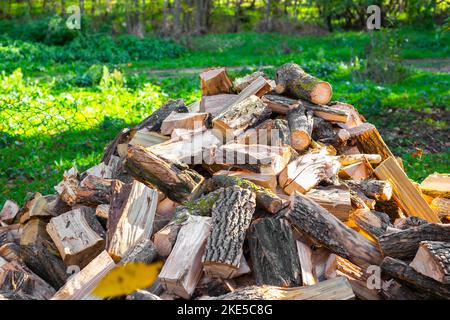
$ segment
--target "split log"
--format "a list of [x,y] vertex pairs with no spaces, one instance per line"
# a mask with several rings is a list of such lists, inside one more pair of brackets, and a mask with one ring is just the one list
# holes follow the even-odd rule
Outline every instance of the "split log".
[[249,226],[256,206],[255,199],[255,194],[250,190],[241,188],[237,186],[233,186],[224,189],[220,194],[212,209],[212,222],[211,233],[208,239],[205,252],[202,259],[203,267],[206,274],[213,277],[226,278],[230,278],[237,270],[241,261],[242,249],[246,232]]
[[[165,142],[170,139],[170,138],[164,135],[158,133],[156,132],[148,131],[144,130],[137,131],[135,135],[133,137],[129,142],[129,144],[134,145],[140,145],[144,147],[149,147]],[[180,114],[187,114],[185,113],[177,113]]]
[[344,166],[349,165],[360,162],[366,162],[366,161],[372,164],[376,164],[381,163],[382,159],[381,155],[377,154],[349,154],[347,155],[342,155],[338,156],[338,161]]
[[240,168],[253,171],[253,172],[272,175],[278,175],[287,165],[291,157],[291,149],[288,147],[281,147],[262,145],[246,145],[233,143],[223,145],[216,149],[215,154],[215,163],[229,167]]
[[346,123],[349,118],[349,113],[345,111],[333,108],[329,106],[318,104],[311,103],[307,101],[303,100],[299,100],[299,104],[305,107],[306,111],[312,111],[315,117],[318,117],[328,121],[339,123]]
[[330,144],[337,147],[340,143],[340,139],[337,135],[333,127],[332,123],[323,119],[318,117],[313,118],[312,138],[316,141],[327,144]]
[[243,77],[237,78],[233,81],[233,86],[236,92],[240,92],[250,85],[253,82],[258,78],[261,77],[268,79],[263,71],[257,71]]
[[21,259],[20,254],[20,247],[18,244],[10,242],[10,243],[3,244],[0,248],[0,256],[8,261],[19,260]]
[[102,159],[102,162],[107,163],[110,161],[111,157],[117,154],[119,154],[118,151],[118,146],[122,144],[127,144],[131,139],[136,131],[135,129],[131,130],[128,128],[124,128],[119,132],[113,140],[109,142],[104,151]]
[[418,250],[413,260],[410,265],[413,269],[422,274],[444,284],[450,285],[450,242],[426,241],[421,242]]
[[290,207],[291,210],[286,215],[292,225],[302,233],[308,236],[334,253],[349,260],[355,264],[363,268],[373,264],[379,265],[382,259],[378,248],[363,236],[348,227],[322,207],[314,201],[299,193],[295,192],[292,196]]
[[51,195],[45,196],[37,195],[34,199],[33,203],[29,210],[28,214],[30,218],[37,217],[52,217],[57,216],[61,214],[70,210],[71,209],[66,203],[62,201],[60,197],[55,195]]
[[171,253],[165,263],[159,275],[161,283],[169,294],[175,294],[188,300],[194,291],[197,284],[200,279],[202,272],[202,266],[201,262],[207,239],[210,233],[210,222],[211,218],[205,217],[191,216],[185,225],[183,225],[179,231],[176,243]]
[[96,207],[95,215],[104,228],[106,229],[106,227],[109,215],[110,207],[110,205],[108,204],[101,204]]
[[8,224],[12,224],[14,221],[14,219],[19,212],[19,207],[14,201],[10,200],[6,200],[5,204],[0,212],[0,221],[5,223]]
[[295,242],[290,225],[283,219],[266,218],[257,220],[250,226],[249,244],[251,257],[253,265],[253,271],[255,275],[257,285],[271,285],[285,287],[292,287],[301,285],[302,281],[302,276]]
[[347,112],[349,115],[347,122],[337,122],[337,125],[347,130],[358,126],[362,124],[366,121],[364,117],[360,114],[359,113],[354,106],[346,103],[335,101],[329,103],[329,106],[333,108],[338,110]]
[[440,220],[436,213],[432,210],[428,204],[421,196],[418,190],[414,186],[400,167],[394,157],[390,157],[381,163],[374,171],[375,175],[381,180],[388,180],[392,184],[393,192],[393,198],[398,204],[404,212],[410,216],[416,216],[424,219],[430,222],[439,223]]
[[175,128],[193,130],[198,130],[206,127],[206,120],[208,117],[208,113],[179,113],[173,112],[162,122],[161,129],[161,134],[166,135],[170,135]]
[[283,119],[267,119],[260,124],[253,128],[248,129],[238,136],[236,138],[236,142],[240,144],[262,144],[272,146],[289,146],[291,140],[289,127],[287,121]]
[[95,210],[87,207],[82,207],[70,211],[59,216],[51,219],[46,228],[48,233],[55,244],[65,264],[69,266],[76,265],[82,268],[88,264],[93,259],[104,249],[105,243],[104,239],[105,232],[95,216]]
[[[80,177],[81,179],[85,176],[89,175],[101,178],[107,179],[111,179],[113,174],[112,169],[113,168],[109,166],[103,162],[101,162],[101,163],[90,168],[81,174]],[[113,156],[111,156],[111,159],[113,159]]]
[[30,270],[22,263],[16,260],[8,263],[0,267],[0,292],[15,292],[28,295],[39,300],[47,300],[51,298],[56,291],[46,282]]
[[265,94],[273,89],[274,87],[272,82],[267,80],[263,77],[259,76],[242,90],[238,95],[238,99],[234,102],[237,103],[253,95],[258,96],[256,97],[261,97]]
[[78,189],[79,185],[78,177],[78,173],[77,169],[73,167],[69,170],[64,172],[63,176],[63,180],[54,188],[58,193],[63,201],[67,203],[69,206],[73,206],[76,202],[77,197],[76,193]]
[[276,175],[272,174],[268,174],[256,173],[249,171],[233,171],[221,170],[213,174],[216,176],[233,176],[248,180],[256,185],[269,189],[273,192],[276,192],[277,182]]
[[205,112],[210,114],[211,118],[214,118],[220,114],[224,109],[227,105],[231,105],[231,104],[238,99],[238,95],[234,94],[220,94],[218,95],[206,96],[202,96],[199,107],[199,112]]
[[15,243],[20,243],[21,237],[22,237],[23,229],[21,225],[19,224],[14,224],[12,225],[8,225],[4,227],[0,227],[0,246],[4,245],[4,244],[12,242]]
[[79,186],[75,191],[75,204],[80,204],[93,207],[97,206],[101,204],[110,204],[111,185],[113,180],[111,179],[105,179],[97,176],[89,175],[82,180]]
[[297,252],[299,260],[301,271],[302,284],[305,286],[309,286],[318,283],[317,279],[316,279],[313,261],[312,255],[313,255],[310,245],[302,241],[296,241]]
[[358,227],[368,233],[377,240],[381,236],[386,233],[388,227],[392,227],[389,217],[387,214],[380,212],[362,209],[359,209],[352,212],[351,217],[352,221],[354,221]]
[[379,245],[384,255],[402,259],[412,259],[417,251],[421,241],[448,241],[450,238],[450,225],[446,224],[437,224],[429,223],[396,232],[385,234],[379,237]]
[[377,154],[381,155],[383,160],[384,160],[390,157],[394,158],[394,156],[387,146],[383,140],[376,127],[369,123],[365,123],[353,128],[347,130],[350,132],[350,136],[356,140],[356,144],[358,148],[362,153],[373,154]]
[[214,176],[207,180],[204,185],[204,192],[210,192],[222,188],[231,187],[229,186],[237,185],[242,188],[248,189],[255,193],[256,197],[256,205],[261,208],[271,213],[276,213],[282,209],[283,203],[281,199],[277,195],[266,188],[260,187],[249,181],[238,177],[232,176]]
[[216,129],[221,130],[224,134],[236,136],[248,128],[253,126],[269,117],[271,113],[271,109],[266,106],[257,96],[253,95],[242,100],[238,100],[225,109],[217,116],[212,120],[213,126]]
[[416,271],[406,263],[400,260],[395,259],[391,257],[385,257],[381,265],[382,273],[388,276],[398,279],[419,290],[424,291],[433,295],[440,299],[450,300],[450,285],[441,283]]
[[416,227],[427,224],[429,223],[425,220],[417,217],[411,216],[409,217],[396,219],[394,222],[394,227],[401,230],[405,230],[414,227]]
[[141,238],[132,246],[125,252],[120,262],[122,264],[133,262],[138,262],[142,263],[149,264],[156,260],[158,258],[158,254],[156,248],[151,240],[146,238]]
[[323,187],[311,190],[305,194],[306,197],[314,201],[327,210],[339,219],[339,220],[344,221],[348,220],[350,213],[353,209],[351,203],[350,193],[347,189],[331,186],[329,187]]
[[435,173],[430,175],[421,183],[420,188],[423,193],[435,197],[450,198],[450,174],[439,174]]
[[327,82],[323,81],[308,74],[298,65],[293,63],[288,63],[281,66],[276,73],[276,81],[277,85],[275,90],[279,94],[283,93],[291,97],[298,99],[300,98],[305,99],[314,103],[322,104],[326,104],[330,102],[332,95],[332,86]]
[[158,204],[156,211],[157,215],[161,218],[166,218],[170,220],[173,216],[175,212],[176,208],[179,204],[173,201],[168,198],[166,198],[161,201]]
[[361,192],[368,197],[382,201],[387,201],[391,199],[393,191],[391,185],[388,181],[382,180],[376,180],[373,179],[369,180],[356,181],[348,180],[344,182],[348,187],[356,191],[360,191]]
[[349,283],[348,280],[342,277],[338,277],[333,279],[327,280],[311,286],[301,287],[285,288],[273,286],[257,286],[245,287],[221,296],[210,298],[214,300],[353,300],[355,296]]
[[434,198],[431,203],[431,208],[437,213],[438,217],[442,219],[447,218],[445,219],[450,220],[450,199],[446,198]]
[[148,150],[139,146],[130,146],[128,152],[126,166],[135,179],[151,187],[153,185],[166,194],[166,196],[176,202],[181,203],[196,197],[199,188],[204,179],[200,174],[190,169],[184,164],[171,162],[160,157]]
[[91,295],[91,294],[103,277],[111,271],[115,267],[115,263],[106,251],[103,251],[79,272],[69,278],[65,285],[52,297],[52,300],[86,300],[99,299]]
[[225,68],[212,68],[206,70],[200,74],[201,87],[201,91],[203,96],[214,95],[225,93],[231,93],[233,85],[227,73]]
[[159,255],[164,258],[167,258],[170,254],[176,242],[177,237],[180,229],[182,225],[174,222],[171,222],[156,233],[153,238],[155,247]]
[[66,283],[68,276],[66,272],[66,267],[61,259],[53,254],[48,248],[41,244],[21,246],[19,251],[20,257],[27,267],[44,280],[55,289],[57,290]]
[[290,109],[287,113],[286,117],[289,125],[291,142],[291,146],[296,150],[301,151],[305,149],[310,145],[311,141],[311,137],[313,126],[314,121],[311,112],[307,112],[303,106],[297,106],[297,107]]
[[[119,212],[111,212],[108,232],[107,251],[115,261],[119,261],[123,256],[127,250],[131,249],[140,239],[149,239],[152,234],[153,223],[158,202],[158,194],[156,190],[149,188],[141,182],[134,181],[131,186],[128,185],[121,189],[121,194],[117,195],[114,199],[121,198],[121,207],[113,205],[111,210],[119,210]],[[110,221],[117,218],[117,222]]]
[[367,166],[369,165],[363,162],[359,162],[361,163],[357,163],[346,166],[341,168],[339,172],[339,177],[343,179],[350,179],[358,181],[364,180],[370,177],[371,170],[372,169]]
[[262,101],[274,112],[279,114],[286,115],[289,110],[299,105],[299,101],[297,100],[286,97],[280,95],[276,95],[269,94],[262,96]]
[[150,116],[145,119],[134,128],[137,131],[146,128],[147,131],[159,132],[161,128],[162,122],[173,112],[183,113],[187,113],[188,111],[183,100],[181,98],[176,100],[170,100],[163,105],[159,108],[154,111]]
[[46,227],[47,223],[45,221],[38,218],[33,218],[28,221],[24,226],[20,238],[20,245],[25,246],[23,245],[46,244],[51,243],[51,240],[49,236],[46,231]]
[[321,153],[308,153],[289,163],[285,169],[280,174],[278,179],[280,187],[282,187],[286,193],[290,195],[295,191],[305,193],[318,185],[323,180],[335,176],[340,165],[337,161],[332,158]]

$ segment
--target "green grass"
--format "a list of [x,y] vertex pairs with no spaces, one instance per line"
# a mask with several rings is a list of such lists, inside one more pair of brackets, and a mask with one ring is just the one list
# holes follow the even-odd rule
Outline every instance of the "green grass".
[[[200,98],[198,75],[177,73],[168,75],[152,74],[148,70],[219,66],[243,66],[242,70],[229,72],[233,77],[248,73],[261,66],[272,66],[264,70],[273,78],[276,66],[294,60],[308,71],[332,83],[335,99],[354,104],[369,120],[377,125],[394,152],[403,157],[407,172],[412,179],[419,181],[434,171],[449,172],[449,155],[446,138],[448,134],[448,107],[450,103],[450,74],[434,73],[411,69],[409,75],[396,84],[381,85],[357,76],[358,62],[363,63],[365,46],[370,42],[369,34],[360,32],[347,32],[318,37],[306,37],[251,33],[210,35],[184,39],[187,50],[171,42],[148,39],[142,43],[135,39],[131,40],[137,53],[111,39],[91,38],[103,45],[89,45],[87,49],[74,55],[73,50],[84,45],[71,43],[61,46],[8,38],[0,41],[0,68],[5,71],[0,78],[0,204],[9,197],[23,204],[26,192],[54,193],[53,186],[60,181],[63,172],[75,164],[81,171],[99,162],[105,145],[122,128],[137,123],[169,98],[184,98],[187,104]],[[401,29],[390,33],[401,41],[401,57],[411,59],[450,57],[450,36],[436,31]],[[413,157],[414,147],[426,149],[422,157]],[[424,135],[411,139],[408,130],[416,131]],[[436,141],[428,141],[427,132],[437,133]],[[390,117],[390,110],[406,110],[398,113],[396,117]],[[399,130],[409,134],[392,135]],[[108,73],[102,67],[103,63],[109,67]],[[112,72],[116,67],[120,72]]]

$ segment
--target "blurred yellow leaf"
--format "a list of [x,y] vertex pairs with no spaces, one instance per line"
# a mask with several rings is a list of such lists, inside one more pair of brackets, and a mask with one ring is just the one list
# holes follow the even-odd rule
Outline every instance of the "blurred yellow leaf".
[[151,264],[147,264],[138,262],[133,263],[129,263],[116,267],[107,274],[99,283],[92,293],[94,295],[103,298],[112,297],[116,297],[129,294],[139,289],[142,289],[148,287],[156,280],[162,266],[162,262],[160,261]]

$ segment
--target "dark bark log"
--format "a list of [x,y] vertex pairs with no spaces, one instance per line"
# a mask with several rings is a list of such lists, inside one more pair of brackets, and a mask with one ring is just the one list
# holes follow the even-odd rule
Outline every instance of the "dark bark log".
[[413,288],[403,283],[401,283],[393,279],[391,279],[383,285],[381,289],[381,294],[385,300],[430,300],[434,298],[431,294],[424,292],[420,292]]
[[252,263],[257,285],[271,285],[285,287],[290,287],[302,285],[302,278],[299,260],[295,242],[290,225],[283,219],[266,218],[255,221],[250,228],[249,244]]
[[351,215],[352,220],[358,225],[358,227],[362,229],[367,232],[376,239],[381,236],[385,233],[388,227],[392,227],[389,217],[387,214],[381,212],[373,211],[362,209],[358,210],[355,210]]
[[312,111],[315,116],[323,119],[328,121],[340,123],[346,123],[350,116],[348,112],[344,110],[339,109],[324,105],[316,104],[303,100],[299,100],[299,104],[304,106],[307,111]]
[[308,236],[318,243],[326,247],[332,252],[345,258],[362,268],[372,265],[380,265],[382,258],[378,248],[363,236],[348,227],[325,209],[312,200],[299,193],[295,193],[292,198],[291,203],[291,209],[287,216],[292,225],[301,232]]
[[286,115],[289,110],[299,105],[299,101],[294,99],[279,95],[267,94],[262,97],[262,101],[267,104],[268,107],[272,109],[273,112],[280,114]]
[[89,175],[81,182],[76,194],[76,204],[82,204],[88,206],[95,207],[101,204],[109,204],[111,199],[111,185],[113,181],[112,179],[106,179],[90,175]]
[[411,216],[411,217],[402,218],[398,219],[394,222],[394,227],[401,230],[405,230],[413,227],[417,227],[428,223],[427,221],[418,217]]
[[250,190],[241,188],[237,186],[232,186],[224,190],[219,196],[213,207],[212,214],[212,222],[211,233],[208,240],[202,261],[204,267],[205,273],[213,277],[228,278],[232,277],[239,267],[242,254],[242,249],[247,229],[249,226],[256,206],[255,199],[255,194]]
[[435,296],[440,299],[450,300],[450,284],[443,284],[433,279],[423,275],[417,272],[411,267],[403,261],[395,259],[391,257],[385,257],[382,264],[381,263],[382,274],[398,279],[419,290],[424,291]]
[[450,242],[430,241],[425,241],[420,243],[420,246],[413,261],[411,262],[410,266],[420,273],[444,284],[450,285]]
[[346,180],[345,183],[347,186],[356,191],[359,191],[363,193],[368,197],[378,200],[383,201],[387,201],[391,199],[393,193],[391,184],[387,181],[383,180],[364,180],[358,181]]
[[417,251],[421,241],[449,241],[450,237],[450,225],[429,223],[404,230],[383,235],[379,237],[379,245],[384,255],[400,259],[412,259]]
[[180,203],[191,200],[197,196],[200,186],[204,180],[202,176],[185,165],[180,163],[175,163],[159,157],[150,151],[140,146],[129,146],[126,164],[127,168],[136,180],[140,181],[150,187],[155,186],[164,193],[167,197],[176,202]]
[[236,92],[238,93],[245,89],[247,87],[260,76],[266,79],[267,81],[267,77],[263,71],[257,71],[251,74],[240,78],[236,78],[233,82],[233,86]]
[[311,136],[313,128],[313,121],[312,113],[306,111],[303,106],[298,106],[288,111],[286,116],[289,126],[291,138],[291,145],[296,151],[301,151],[307,148],[311,142]]
[[276,81],[277,83],[276,92],[280,94],[283,93],[294,98],[300,98],[305,99],[314,103],[322,104],[326,104],[330,102],[332,95],[332,89],[330,84],[308,74],[296,64],[292,63],[287,63],[279,68],[276,73]]
[[133,262],[139,262],[149,264],[156,260],[158,258],[158,254],[154,245],[152,241],[148,239],[141,239],[132,247],[125,253],[121,260],[121,264]]
[[171,100],[166,103],[158,109],[153,112],[150,116],[145,119],[135,127],[136,130],[140,130],[145,128],[149,131],[159,132],[161,125],[165,118],[169,116],[173,111],[180,113],[187,113],[188,111],[182,98],[177,100]]

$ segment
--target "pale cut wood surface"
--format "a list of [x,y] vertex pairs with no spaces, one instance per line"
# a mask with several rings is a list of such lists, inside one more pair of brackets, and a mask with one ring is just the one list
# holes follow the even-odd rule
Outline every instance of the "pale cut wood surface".
[[262,187],[267,188],[275,192],[276,190],[277,182],[276,175],[272,174],[268,174],[256,173],[249,171],[235,171],[221,170],[213,174],[216,176],[236,176],[250,181]]
[[435,197],[439,197],[450,198],[450,174],[439,174],[435,173],[430,175],[421,183],[420,188],[423,193]]
[[349,190],[345,188],[331,186],[327,187],[318,188],[311,190],[304,195],[313,200],[326,209],[340,220],[344,221],[348,220],[350,213],[352,210],[351,199]]
[[6,200],[5,204],[0,212],[0,221],[4,222],[9,224],[12,223],[15,217],[19,211],[19,207],[14,201],[10,200]]

